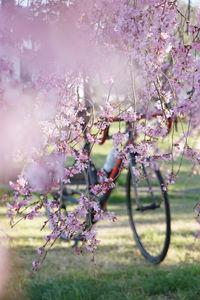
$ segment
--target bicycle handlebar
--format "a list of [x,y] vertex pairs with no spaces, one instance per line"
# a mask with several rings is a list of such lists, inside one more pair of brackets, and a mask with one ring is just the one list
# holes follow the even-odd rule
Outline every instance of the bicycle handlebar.
[[[102,137],[99,142],[99,146],[100,145],[104,144],[107,139],[109,139],[109,131],[110,125],[109,125],[104,129]],[[155,118],[160,116],[164,116],[163,113],[155,113],[151,115],[150,118],[145,115],[146,114],[140,115],[138,115],[138,121],[142,119],[146,119],[151,120],[149,119]],[[169,134],[170,130],[171,130],[172,124],[173,121],[171,117],[169,118],[167,118],[167,124],[168,130],[167,134]],[[124,121],[124,119],[117,117],[115,118],[110,118],[109,121],[111,123]],[[128,123],[130,122],[125,122]]]

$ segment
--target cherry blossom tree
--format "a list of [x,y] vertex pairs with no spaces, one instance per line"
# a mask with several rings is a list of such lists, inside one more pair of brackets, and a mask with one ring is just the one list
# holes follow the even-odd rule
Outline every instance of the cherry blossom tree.
[[[138,152],[140,159],[139,163],[145,163],[147,157],[151,156],[156,160],[172,160],[172,167],[166,178],[166,183],[174,182],[178,173],[174,168],[173,161],[176,155],[184,155],[198,165],[200,160],[200,153],[189,145],[188,137],[197,133],[199,129],[200,97],[200,12],[197,8],[193,16],[189,0],[186,12],[176,0],[87,0],[1,1],[0,13],[0,64],[1,122],[4,129],[1,138],[4,142],[1,148],[1,156],[7,169],[12,169],[9,162],[14,162],[20,165],[21,171],[16,180],[9,183],[14,192],[12,200],[8,202],[8,211],[11,218],[11,226],[15,224],[14,216],[23,211],[22,219],[31,219],[41,214],[45,206],[51,212],[44,224],[53,230],[45,239],[45,243],[37,251],[41,257],[32,266],[36,271],[46,255],[46,249],[52,246],[57,238],[64,233],[72,239],[80,231],[84,237],[82,244],[93,253],[98,242],[93,226],[84,230],[85,223],[79,218],[86,216],[88,211],[92,209],[97,220],[105,216],[96,201],[104,185],[105,190],[113,187],[113,182],[106,181],[92,187],[93,198],[81,194],[79,206],[66,218],[61,212],[58,204],[49,197],[52,189],[58,188],[62,182],[68,183],[77,174],[86,171],[92,155],[83,149],[83,131],[87,132],[87,138],[91,144],[98,143],[98,136],[110,123],[113,117],[134,123],[134,131],[143,137],[137,145],[126,146],[126,135],[119,131],[114,137],[113,142],[114,147],[119,147],[124,166],[128,165],[128,152],[133,151]],[[169,150],[164,152],[158,146],[158,141],[167,135],[167,125],[170,117],[173,123]],[[181,132],[179,141],[174,142],[174,132],[177,121],[180,125]],[[75,164],[65,167],[65,163],[72,156]],[[147,121],[137,121],[145,114]],[[151,116],[156,112],[158,116],[152,121]],[[107,216],[113,220],[112,213]],[[88,101],[91,105],[88,112]],[[36,192],[41,197],[35,197]]]

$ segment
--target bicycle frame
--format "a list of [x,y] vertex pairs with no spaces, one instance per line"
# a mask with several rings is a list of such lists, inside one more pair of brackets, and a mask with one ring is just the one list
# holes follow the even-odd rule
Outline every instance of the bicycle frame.
[[[115,182],[120,174],[121,174],[122,168],[122,159],[118,159],[115,166],[111,172],[108,176],[108,179],[112,179]],[[132,143],[133,144],[134,144],[137,137],[138,136],[133,136],[132,127],[132,123],[130,122],[126,122],[126,131],[128,134],[128,138],[127,145]],[[159,207],[154,196],[152,191],[149,191],[151,192],[153,201],[151,205],[147,207],[142,207],[139,202],[137,195],[135,195],[136,202],[138,206],[138,209],[142,210],[149,209],[154,209],[158,207]],[[91,165],[88,169],[88,172],[89,186],[91,186],[98,183],[97,174],[93,171]],[[106,208],[107,201],[109,197],[112,190],[113,189],[109,189],[109,191],[102,196],[101,195],[100,200],[99,199],[101,209],[105,210]],[[109,136],[109,131],[110,125],[104,129],[102,137],[100,141],[99,140],[99,145],[103,145],[107,139],[112,139],[112,136]],[[84,149],[89,152],[90,152],[90,143],[88,142],[86,132],[85,132],[84,136],[86,143],[85,141]],[[168,135],[170,131],[172,126],[172,118],[169,118],[165,121],[167,121],[167,126],[168,130],[167,133]],[[131,166],[134,166],[137,153],[132,153],[130,158]],[[123,119],[119,118],[108,119],[111,123],[124,121]],[[161,113],[155,113],[150,116],[152,118],[151,119],[164,115]],[[147,119],[146,115],[144,114],[139,117],[138,121],[142,119]],[[135,178],[135,174],[132,174],[133,178]],[[135,183],[132,184],[136,184],[136,181]],[[148,178],[147,181],[148,183]]]

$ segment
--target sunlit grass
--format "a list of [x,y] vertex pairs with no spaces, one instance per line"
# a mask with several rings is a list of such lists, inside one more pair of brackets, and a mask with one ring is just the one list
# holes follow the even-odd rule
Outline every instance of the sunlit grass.
[[[113,291],[114,288],[120,295],[124,294],[124,299],[142,299],[139,295],[143,295],[143,299],[191,299],[195,295],[196,291],[193,286],[193,282],[200,277],[200,242],[194,238],[194,234],[200,228],[194,217],[193,207],[197,200],[197,195],[190,195],[189,201],[186,196],[180,195],[172,194],[171,206],[172,214],[172,239],[170,249],[166,258],[160,266],[154,267],[149,264],[140,254],[133,239],[132,233],[129,226],[125,203],[125,194],[123,188],[120,188],[119,192],[113,192],[110,204],[109,209],[116,212],[117,220],[114,224],[107,220],[102,221],[97,225],[98,233],[98,237],[101,241],[96,254],[96,260],[95,264],[91,261],[92,256],[88,254],[81,256],[74,255],[74,251],[69,244],[63,241],[59,240],[49,253],[45,262],[40,272],[33,277],[29,277],[28,272],[31,268],[31,262],[38,256],[33,248],[42,246],[44,234],[48,233],[48,227],[44,232],[39,230],[45,218],[39,217],[32,221],[23,221],[14,228],[10,230],[6,214],[5,206],[0,208],[1,220],[3,231],[8,233],[9,238],[10,258],[12,273],[9,283],[9,288],[3,299],[75,299],[118,299]],[[190,274],[189,279],[191,286],[189,294],[183,298],[185,291],[181,293],[181,283],[177,284],[176,288],[171,286],[171,280],[167,280],[171,275],[175,281],[181,273],[187,274],[187,269]],[[107,298],[103,291],[103,297],[98,292],[100,287],[107,289]],[[156,293],[153,293],[150,286],[154,281],[155,289],[161,286]],[[66,296],[65,294],[66,284],[71,287]],[[51,295],[48,294],[48,289],[53,290]],[[152,271],[154,275],[154,279],[151,277]],[[108,278],[108,283],[105,282],[105,278]],[[168,285],[168,291],[166,290],[165,285]],[[117,274],[121,274],[118,278]],[[91,294],[94,298],[90,297]]]
[[[194,234],[200,229],[200,225],[196,222],[193,207],[200,199],[200,175],[191,175],[190,170],[191,165],[184,159],[183,164],[176,184],[169,187],[169,197],[171,206],[172,224],[172,232],[170,249],[166,258],[161,265],[154,267],[142,257],[133,239],[133,235],[130,228],[125,203],[126,198],[125,194],[126,172],[125,170],[119,179],[118,188],[111,194],[108,209],[116,213],[117,221],[113,223],[107,220],[102,221],[97,224],[98,237],[101,241],[97,249],[95,257],[95,263],[91,261],[93,256],[88,254],[81,256],[75,255],[71,245],[63,241],[59,240],[50,251],[39,273],[32,277],[28,275],[33,260],[37,259],[35,248],[43,245],[45,235],[49,232],[48,228],[40,231],[45,217],[38,217],[31,221],[23,221],[11,230],[9,226],[5,205],[0,207],[2,235],[7,235],[7,239],[11,274],[5,294],[0,300],[24,300],[28,299],[49,300],[119,300],[123,299],[134,300],[140,299],[155,300],[194,300],[199,299],[200,291],[199,283],[200,279],[200,241],[195,239]],[[106,146],[95,146],[95,160],[98,167],[102,167],[111,146],[110,140]],[[162,171],[164,175],[170,166],[170,162],[162,165]],[[178,168],[180,162],[176,161],[174,166]],[[145,197],[145,190],[140,195]],[[159,224],[159,214],[157,218]]]

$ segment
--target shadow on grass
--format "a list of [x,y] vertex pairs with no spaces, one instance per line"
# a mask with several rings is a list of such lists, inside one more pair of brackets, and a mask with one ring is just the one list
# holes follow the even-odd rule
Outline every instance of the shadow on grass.
[[[103,232],[103,236],[107,235],[105,242],[102,238],[102,243],[97,251],[98,267],[97,271],[89,265],[90,258],[84,257],[75,257],[69,244],[59,241],[49,253],[47,260],[40,273],[33,277],[24,276],[20,283],[16,280],[14,288],[10,282],[8,288],[14,290],[11,297],[0,298],[2,300],[93,300],[196,300],[200,299],[200,266],[195,259],[185,259],[185,253],[180,258],[175,266],[174,260],[169,258],[169,264],[166,257],[166,263],[157,267],[153,267],[141,256],[131,235],[124,235],[124,228],[128,226],[128,219],[120,219],[126,216],[126,207],[115,203],[111,203],[111,210],[114,209],[119,217],[119,223],[99,223],[99,229],[107,229]],[[38,258],[33,246],[26,246],[27,239],[33,239],[33,244],[42,241],[42,237],[36,237],[32,234],[27,236],[21,234],[15,238],[17,247],[13,244],[14,250],[20,258],[23,264],[22,269],[31,270],[31,261]],[[192,217],[192,208],[194,197],[191,195],[191,201],[187,201],[187,197],[172,194],[173,201],[171,201],[172,211],[173,216],[173,210],[180,220],[186,221]],[[191,240],[187,245],[187,236],[191,236],[194,232],[188,228],[184,227],[185,222],[182,229],[172,235],[172,251],[173,255],[179,255],[183,248],[192,254]],[[116,230],[115,243],[110,245],[112,243],[109,229]],[[18,291],[18,286],[21,284],[27,295],[22,297]],[[173,241],[175,236],[185,237],[185,242],[181,240]],[[117,201],[125,200],[123,196],[119,195]],[[25,245],[20,248],[18,241]],[[118,232],[121,226],[123,232]],[[16,271],[19,267],[16,263]],[[197,248],[195,253],[199,253]]]
[[27,287],[29,298],[31,300],[36,299],[47,300],[104,300],[120,300],[124,299],[128,300],[159,299],[172,299],[181,300],[185,299],[190,300],[199,299],[200,291],[200,287],[199,283],[200,277],[200,266],[195,266],[187,265],[180,268],[175,268],[172,270],[158,270],[152,267],[148,268],[141,267],[131,268],[127,268],[125,270],[114,272],[99,273],[97,272],[95,277],[90,275],[88,272],[80,272],[71,276],[56,278],[41,282],[40,279],[34,279]]

